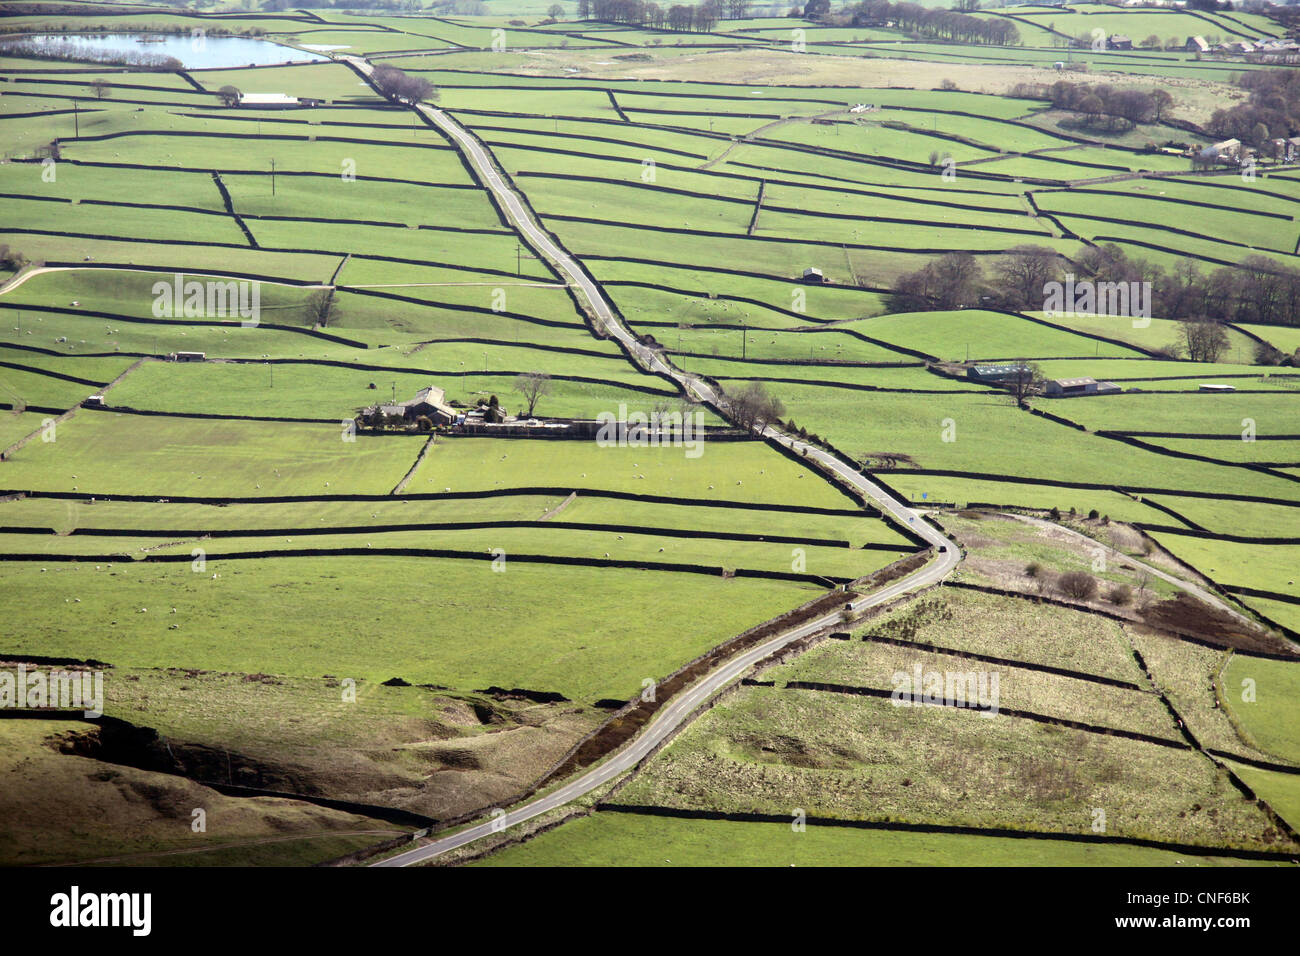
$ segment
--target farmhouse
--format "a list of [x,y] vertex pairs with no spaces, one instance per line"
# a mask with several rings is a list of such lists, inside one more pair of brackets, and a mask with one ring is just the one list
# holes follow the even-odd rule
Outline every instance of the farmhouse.
[[813,284],[823,284],[827,281],[821,269],[813,267],[803,269],[802,282]]
[[1022,364],[1003,364],[999,365],[974,365],[967,368],[967,378],[976,381],[988,383],[997,383],[1015,380],[1024,376],[1032,374],[1030,368]]
[[1084,377],[1046,381],[1044,388],[1044,394],[1048,397],[1061,398],[1120,393],[1122,389],[1113,383],[1107,382],[1097,382],[1094,378]]
[[1210,52],[1210,46],[1203,36],[1194,36],[1188,38],[1185,44],[1185,49],[1188,52],[1201,53],[1206,53]]
[[418,391],[414,397],[404,402],[379,404],[368,410],[371,416],[377,415],[386,419],[401,418],[409,422],[413,422],[425,416],[435,425],[450,425],[458,419],[460,413],[446,403],[444,390],[435,386],[429,386]]
[[1240,157],[1242,146],[1241,142],[1237,139],[1233,138],[1214,144],[1211,148],[1217,155],[1219,159],[1232,161]]
[[444,390],[435,386],[429,386],[418,391],[414,398],[400,404],[406,411],[405,417],[412,421],[424,415],[436,424],[452,424],[457,418],[459,413],[446,404]]
[[1132,50],[1132,39],[1123,35],[1111,35],[1107,40],[1107,49],[1114,50]]

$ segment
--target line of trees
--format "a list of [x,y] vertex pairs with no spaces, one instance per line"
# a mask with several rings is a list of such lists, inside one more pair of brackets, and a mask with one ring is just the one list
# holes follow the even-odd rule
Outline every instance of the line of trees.
[[847,7],[844,13],[825,17],[830,24],[860,27],[882,26],[891,23],[904,32],[921,37],[934,38],[969,44],[1018,45],[1020,40],[1019,30],[1015,23],[1004,19],[975,17],[954,9],[927,8],[919,4],[908,2],[892,3],[887,0],[864,0],[856,5]]
[[1117,88],[1104,84],[1075,84],[1060,80],[1048,88],[1048,95],[1055,109],[1074,111],[1085,125],[1097,125],[1104,120],[1109,128],[1132,128],[1141,124],[1161,121],[1173,103],[1173,97],[1162,89],[1143,91],[1127,86]]
[[706,0],[698,5],[673,4],[667,7],[645,0],[578,0],[578,18],[649,27],[655,29],[682,32],[708,32],[713,30],[719,20],[726,17],[739,18],[744,16],[749,3],[738,0]]
[[[18,21],[0,23],[0,34],[20,33],[24,34],[39,33],[74,35],[91,38],[103,38],[124,34],[161,34],[189,37],[193,26],[184,23],[136,22],[123,21],[92,24],[81,22],[74,27],[60,22],[33,23]],[[203,29],[207,36],[231,36],[262,37],[266,31],[259,27],[235,27],[211,25],[211,21]],[[69,8],[61,6],[56,10],[49,4],[40,4],[35,11],[40,15],[56,14],[62,17],[74,17],[76,9],[85,9],[89,11],[87,15],[98,15],[103,13],[102,4],[95,8]],[[7,19],[21,16],[16,5],[6,4],[4,12]]]
[[785,410],[783,403],[768,392],[765,385],[760,382],[749,382],[733,394],[727,393],[725,401],[725,406],[738,427],[749,431],[760,430],[767,425],[778,425]]
[[1207,132],[1219,139],[1235,138],[1258,149],[1263,148],[1270,139],[1290,137],[1300,130],[1300,69],[1250,71],[1242,75],[1236,84],[1249,94],[1246,101],[1229,108],[1214,111],[1206,125]]
[[96,50],[67,41],[51,40],[11,40],[0,42],[0,54],[11,56],[86,62],[117,66],[126,66],[150,72],[173,72],[183,68],[183,64],[175,57],[133,50],[115,49]]
[[[888,305],[892,311],[952,310],[971,307],[988,307],[1022,311],[1042,311],[1046,298],[1044,287],[1050,282],[1064,282],[1066,273],[1098,283],[1150,283],[1150,315],[1184,322],[1177,352],[1195,360],[1214,361],[1227,346],[1227,339],[1217,324],[1224,322],[1300,326],[1300,270],[1259,255],[1248,256],[1235,266],[1204,272],[1197,261],[1183,258],[1169,271],[1154,263],[1131,256],[1115,244],[1082,247],[1071,262],[1048,247],[1029,245],[1015,247],[998,257],[989,275],[971,253],[956,252],[937,257],[916,271],[898,277]],[[1275,349],[1260,348],[1254,357],[1260,364],[1279,364],[1287,358]]]
[[437,100],[437,91],[433,84],[425,78],[411,75],[391,66],[379,66],[374,69],[371,78],[377,90],[386,98],[393,102],[415,104],[425,100]]

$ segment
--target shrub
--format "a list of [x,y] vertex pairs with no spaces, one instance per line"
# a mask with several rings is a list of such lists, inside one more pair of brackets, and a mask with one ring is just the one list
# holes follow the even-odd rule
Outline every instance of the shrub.
[[1024,573],[1031,578],[1037,578],[1042,571],[1041,565],[1037,562],[1032,562],[1026,566]]
[[1062,574],[1056,584],[1063,594],[1077,600],[1089,600],[1096,596],[1098,589],[1097,582],[1090,574],[1080,571],[1073,571]]
[[1131,588],[1125,584],[1116,584],[1109,592],[1108,598],[1111,603],[1117,606],[1127,606],[1132,602],[1133,596]]
[[1099,514],[1098,510],[1094,508],[1090,510],[1088,516],[1090,520],[1096,520],[1099,518]]
[[1061,513],[1058,507],[1053,506],[1049,513],[1050,516],[1053,521],[1059,521],[1061,518]]

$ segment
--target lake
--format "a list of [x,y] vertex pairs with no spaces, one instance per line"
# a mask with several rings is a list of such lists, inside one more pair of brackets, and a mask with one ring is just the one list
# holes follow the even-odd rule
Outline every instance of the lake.
[[[320,54],[298,50],[263,39],[245,37],[148,34],[117,34],[97,35],[56,34],[20,38],[38,43],[71,44],[78,52],[99,54],[122,52],[132,54],[151,54],[174,57],[188,69],[233,68],[251,65],[272,65],[289,61],[298,62],[328,59]],[[141,42],[141,36],[149,36],[149,42]]]

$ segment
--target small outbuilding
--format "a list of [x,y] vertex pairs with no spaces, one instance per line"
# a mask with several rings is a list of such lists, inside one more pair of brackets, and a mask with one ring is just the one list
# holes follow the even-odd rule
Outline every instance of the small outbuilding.
[[299,98],[276,92],[266,93],[244,93],[240,95],[239,106],[262,109],[274,109],[297,108],[304,105]]
[[816,284],[825,284],[827,281],[821,269],[814,267],[808,267],[803,270],[802,279],[803,283]]
[[974,365],[967,368],[966,373],[968,379],[985,383],[999,383],[1018,380],[1033,373],[1028,365],[1013,364],[983,365]]
[[1208,383],[1199,384],[1199,391],[1210,393],[1226,393],[1235,391],[1235,386],[1226,384]]
[[1117,394],[1123,391],[1119,386],[1109,382],[1099,382],[1089,377],[1068,378],[1070,379],[1048,380],[1044,386],[1044,396],[1056,398],[1077,397],[1089,395]]
[[172,361],[183,362],[201,362],[206,360],[206,353],[199,351],[175,351],[169,356]]

